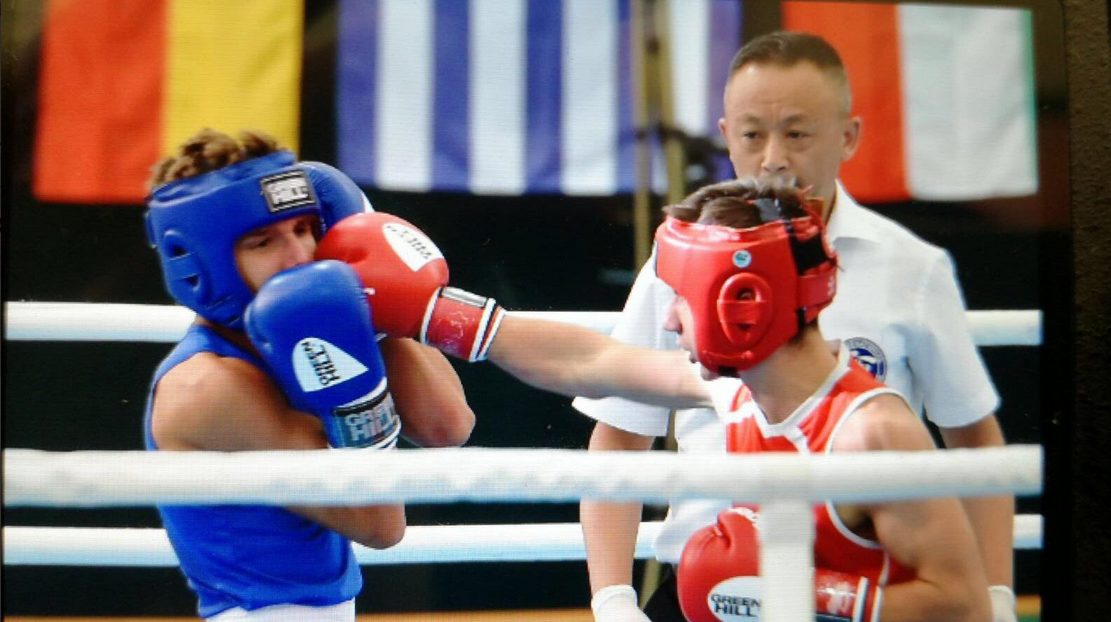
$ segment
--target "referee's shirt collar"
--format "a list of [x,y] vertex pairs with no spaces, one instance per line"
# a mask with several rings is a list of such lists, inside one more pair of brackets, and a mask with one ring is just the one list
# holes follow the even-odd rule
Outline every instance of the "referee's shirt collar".
[[857,203],[845,190],[839,179],[837,180],[832,212],[826,226],[826,235],[830,244],[836,247],[840,239],[859,239],[869,241],[879,241],[878,234],[872,225],[869,212]]

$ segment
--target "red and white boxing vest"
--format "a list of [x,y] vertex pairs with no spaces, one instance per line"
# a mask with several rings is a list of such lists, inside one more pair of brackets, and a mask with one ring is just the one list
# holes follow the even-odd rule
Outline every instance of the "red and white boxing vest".
[[[726,449],[731,452],[763,452],[774,451],[816,454],[828,453],[843,422],[870,398],[886,393],[899,394],[877,381],[854,362],[847,366],[841,362],[820,389],[784,421],[777,424],[770,424],[745,385],[738,389],[726,418]],[[846,527],[836,513],[832,502],[815,505],[816,533],[814,566],[867,577],[878,587],[907,581],[915,575],[891,558],[878,542],[855,534]]]

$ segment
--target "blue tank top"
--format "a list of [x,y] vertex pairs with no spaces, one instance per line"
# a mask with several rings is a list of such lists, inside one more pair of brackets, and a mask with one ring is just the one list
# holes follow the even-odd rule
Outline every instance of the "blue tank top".
[[[279,506],[229,505],[199,506],[166,505],[157,507],[190,588],[198,595],[198,614],[205,618],[234,607],[250,610],[277,604],[295,604],[315,606],[333,605],[353,598],[362,589],[362,577],[349,540],[337,533]],[[154,387],[169,370],[197,353],[210,352],[220,356],[240,358],[264,369],[261,360],[231,343],[207,327],[194,325],[157,369],[148,396],[144,421],[145,446],[149,450],[158,450],[151,433],[151,417]]]

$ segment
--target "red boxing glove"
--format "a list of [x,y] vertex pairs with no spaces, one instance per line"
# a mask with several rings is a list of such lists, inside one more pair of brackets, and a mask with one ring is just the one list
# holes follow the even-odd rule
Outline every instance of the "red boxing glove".
[[[759,544],[756,526],[758,514],[749,508],[740,507],[720,512],[716,525],[707,526],[695,532],[685,545],[677,572],[677,591],[682,612],[689,622],[718,622],[738,620],[759,620],[762,597],[759,574]],[[882,593],[865,577],[820,568],[815,570],[816,622],[871,622],[878,617]]]
[[756,528],[757,514],[749,508],[740,507],[720,512],[716,523],[695,532],[685,545],[677,571],[677,589],[681,610],[689,622],[719,622],[725,620],[759,620],[761,595],[760,591],[758,538]]
[[483,360],[500,323],[503,312],[494,300],[481,297],[453,288],[447,288],[448,266],[437,246],[419,229],[401,218],[379,212],[370,212],[348,216],[334,225],[320,241],[315,254],[316,260],[335,259],[350,264],[359,275],[366,289],[376,327],[392,336],[416,338],[447,353],[470,361]]
[[316,260],[335,259],[351,265],[362,280],[370,302],[376,327],[392,336],[405,337],[418,337],[429,302],[440,288],[448,283],[449,270],[441,252],[421,231],[402,219],[378,211],[349,216],[334,224],[319,242],[315,255]]

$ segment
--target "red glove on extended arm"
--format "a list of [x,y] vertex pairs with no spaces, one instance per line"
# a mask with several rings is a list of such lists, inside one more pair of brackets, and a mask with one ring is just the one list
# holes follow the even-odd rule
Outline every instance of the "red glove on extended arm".
[[[689,622],[719,622],[731,620],[759,620],[762,596],[759,575],[759,545],[756,527],[757,514],[750,509],[741,507],[720,512],[716,525],[707,526],[694,533],[685,546],[677,572],[677,591],[682,612]],[[873,587],[867,578],[820,568],[815,571],[817,622],[870,622],[878,617],[880,590]]]
[[351,265],[360,276],[372,307],[375,325],[391,336],[414,337],[451,355],[470,361],[483,360],[497,330],[504,312],[493,300],[454,288],[445,287],[448,282],[448,266],[437,246],[418,228],[398,217],[378,212],[350,215],[333,226],[320,241],[315,256],[316,260],[335,259]]

